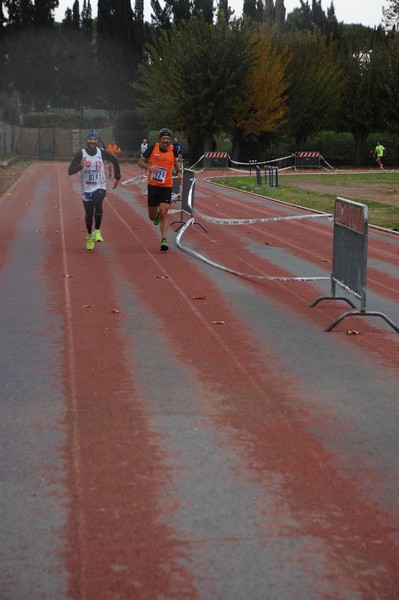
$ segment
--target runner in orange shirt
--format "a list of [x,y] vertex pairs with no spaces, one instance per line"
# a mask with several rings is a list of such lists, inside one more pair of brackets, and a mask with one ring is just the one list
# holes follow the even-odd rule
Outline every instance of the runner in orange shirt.
[[172,143],[172,132],[167,128],[162,128],[159,133],[159,142],[150,145],[141,156],[138,162],[138,166],[148,170],[148,210],[149,218],[153,221],[154,225],[160,225],[161,237],[161,245],[160,250],[164,252],[168,250],[167,234],[168,228],[168,211],[170,207],[172,197],[173,175],[173,169],[177,174],[180,186],[182,182],[182,175],[177,158],[177,152]]
[[[121,151],[121,148],[116,144],[115,139],[112,139],[110,143],[107,144],[106,149],[106,150],[112,154],[113,154],[117,159]],[[110,162],[108,163],[109,179],[113,178],[112,177],[112,163]]]

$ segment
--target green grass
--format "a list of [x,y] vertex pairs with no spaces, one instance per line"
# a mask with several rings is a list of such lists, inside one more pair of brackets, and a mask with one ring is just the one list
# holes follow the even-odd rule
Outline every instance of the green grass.
[[[289,174],[279,174],[279,188],[271,188],[263,181],[262,188],[258,187],[255,175],[249,176],[239,176],[216,178],[216,182],[226,186],[297,205],[317,211],[333,213],[334,209],[335,198],[338,196],[367,205],[369,210],[369,223],[387,229],[399,230],[399,173],[381,172],[365,172],[358,174],[345,174],[341,173],[327,174],[322,173],[305,175]],[[317,190],[313,189],[317,185]]]

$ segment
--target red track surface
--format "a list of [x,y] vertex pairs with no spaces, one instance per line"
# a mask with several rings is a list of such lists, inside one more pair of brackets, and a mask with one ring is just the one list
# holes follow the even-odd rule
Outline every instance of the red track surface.
[[[4,490],[0,522],[2,541],[0,576],[1,598],[173,599],[198,598],[209,600],[399,598],[399,511],[398,507],[399,459],[399,335],[381,319],[351,316],[329,334],[323,330],[349,306],[327,301],[310,310],[309,304],[330,287],[312,282],[250,281],[211,267],[177,248],[170,232],[171,252],[159,253],[159,233],[147,219],[145,188],[138,185],[121,186],[107,195],[102,229],[105,241],[91,253],[86,251],[83,212],[78,191],[78,177],[67,177],[67,164],[35,163],[0,201],[1,230],[0,277],[3,324],[0,372],[2,383],[2,460],[0,471]],[[332,226],[325,219],[236,226],[205,224],[209,233],[194,225],[184,234],[182,244],[231,269],[250,274],[273,276],[329,276],[332,249]],[[399,236],[372,230],[369,241],[368,307],[399,322]],[[198,175],[194,205],[202,214],[233,219],[298,215],[298,210],[211,185]],[[123,168],[123,180],[138,174],[134,167]]]

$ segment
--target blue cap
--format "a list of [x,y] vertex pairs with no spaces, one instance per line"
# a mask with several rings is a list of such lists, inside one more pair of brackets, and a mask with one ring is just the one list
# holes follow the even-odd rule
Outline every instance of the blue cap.
[[99,137],[99,135],[97,131],[93,129],[91,130],[89,130],[87,134],[87,138],[90,137],[94,137],[98,139]]

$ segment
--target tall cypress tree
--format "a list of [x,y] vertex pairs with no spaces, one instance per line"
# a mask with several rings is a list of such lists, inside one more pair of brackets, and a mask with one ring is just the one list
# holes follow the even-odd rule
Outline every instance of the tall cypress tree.
[[286,10],[284,4],[284,0],[276,0],[275,3],[275,23],[277,27],[277,30],[280,34],[284,32],[285,26],[285,20]]
[[84,32],[88,33],[92,33],[92,12],[91,7],[90,0],[87,1],[85,0],[83,2],[83,7],[81,15],[81,27]]
[[192,15],[201,18],[206,22],[211,24],[213,21],[214,11],[213,0],[193,0],[193,4]]
[[24,27],[28,27],[32,25],[34,21],[34,6],[32,0],[9,0],[6,6],[8,13],[7,29],[10,31],[16,30]]
[[97,54],[103,75],[103,88],[108,92],[103,101],[107,103],[110,110],[119,110],[130,104],[131,100],[131,85],[135,77],[138,62],[141,56],[142,48],[142,37],[136,35],[136,24],[131,6],[130,0],[99,0],[98,5],[97,36]]
[[3,7],[3,3],[4,2],[0,1],[0,36],[3,31],[4,26],[6,22],[6,20],[4,16]]
[[397,32],[399,29],[399,0],[388,0],[388,6],[383,9],[383,13],[384,19],[383,17],[384,25],[388,28],[395,28]]
[[263,16],[264,7],[263,3],[258,0],[244,0],[243,7],[243,16],[247,17],[254,21],[262,22]]
[[135,0],[135,4],[134,13],[136,22],[139,23],[143,24],[144,22],[144,0]]
[[34,0],[34,22],[36,27],[46,27],[54,25],[54,16],[53,11],[58,5],[58,0]]

